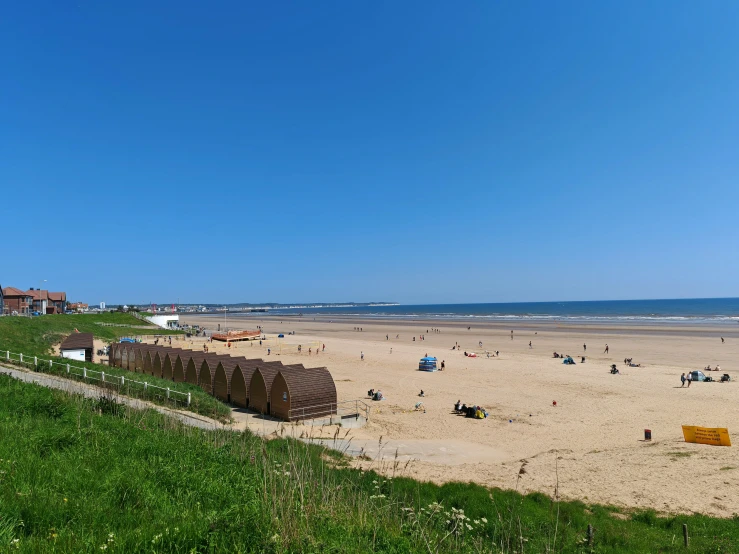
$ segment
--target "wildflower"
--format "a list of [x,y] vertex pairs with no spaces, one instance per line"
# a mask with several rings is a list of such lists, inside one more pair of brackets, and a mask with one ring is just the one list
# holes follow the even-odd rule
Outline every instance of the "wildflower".
[[284,474],[284,475],[289,476],[290,474],[290,472],[289,471],[285,471]]
[[66,498],[62,499],[65,501],[63,502],[68,502],[68,499]]
[[110,538],[108,539],[113,539],[115,537],[114,533],[109,533],[108,537]]
[[482,516],[481,521],[486,524],[488,523],[488,520],[484,517],[483,518]]
[[370,499],[381,499],[387,497],[383,494],[377,494],[379,495],[374,495],[370,496]]
[[465,525],[468,530],[470,531],[474,528],[473,527],[466,523]]
[[475,525],[479,525],[480,523],[480,521],[478,520],[473,520],[473,522]]
[[101,551],[102,550],[106,550],[107,548],[107,544],[104,544],[100,546]]

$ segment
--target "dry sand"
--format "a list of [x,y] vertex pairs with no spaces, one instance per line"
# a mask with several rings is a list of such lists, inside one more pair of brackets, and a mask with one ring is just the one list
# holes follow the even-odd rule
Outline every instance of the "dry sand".
[[[365,399],[372,408],[370,424],[352,432],[353,440],[376,456],[380,437],[387,443],[381,454],[416,459],[410,466],[411,477],[439,482],[458,480],[552,494],[558,485],[561,497],[630,508],[653,508],[663,512],[697,512],[725,517],[739,512],[739,460],[734,447],[717,447],[684,443],[680,425],[728,427],[736,443],[739,414],[739,328],[630,328],[582,327],[543,324],[515,330],[511,341],[509,326],[491,325],[467,329],[467,323],[444,323],[439,334],[431,332],[431,323],[310,318],[259,316],[252,318],[229,318],[229,328],[252,328],[261,324],[268,336],[295,331],[284,339],[283,351],[268,357],[282,362],[328,367],[336,382],[339,400]],[[718,365],[735,380],[729,383],[693,383],[689,389],[680,387],[681,372]],[[451,412],[457,400],[483,405],[491,414],[486,420],[466,419]],[[428,373],[417,371],[419,358],[427,354],[446,360],[445,372]],[[229,353],[267,358],[266,347],[243,342]],[[480,351],[479,340],[485,349],[501,351],[498,358],[466,358],[462,350]],[[182,321],[214,328],[221,319],[187,315]],[[382,390],[388,400],[379,403],[366,400],[366,391],[371,388]],[[574,356],[578,365],[568,366],[551,356],[554,350]],[[306,344],[326,344],[325,353],[308,355]],[[632,357],[642,368],[624,367],[623,358]],[[615,362],[623,374],[610,375],[609,366]],[[653,442],[643,441],[646,428],[652,429]],[[418,401],[423,401],[425,411],[412,411]],[[298,343],[305,345],[302,355],[296,352]],[[585,365],[579,362],[583,353],[588,357]],[[458,341],[462,351],[451,350]],[[525,460],[525,473],[518,475]],[[603,354],[606,342],[611,352]],[[417,397],[422,388],[427,397]]]

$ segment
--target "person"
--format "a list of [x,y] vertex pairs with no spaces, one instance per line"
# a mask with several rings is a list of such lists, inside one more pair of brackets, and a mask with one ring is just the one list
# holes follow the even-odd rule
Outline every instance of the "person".
[[512,329],[511,332],[511,340],[513,340],[513,334],[514,334]]
[[462,407],[461,402],[459,399],[458,400],[454,406],[454,411],[456,412],[460,412]]
[[441,370],[443,371],[445,368],[445,362],[446,361],[442,360],[441,365]]
[[390,335],[386,334],[386,340],[389,340],[389,336]]
[[581,363],[585,363],[586,358],[584,357],[586,356],[581,356]]
[[715,369],[713,370],[716,371],[720,371],[720,365],[716,365]]
[[363,350],[360,354],[361,358],[361,360],[364,360],[364,355]]
[[724,343],[725,341],[723,337],[721,337],[721,342]]
[[392,354],[392,346],[390,349],[390,354]]
[[495,355],[497,358],[499,355],[499,351],[496,350]]
[[374,395],[375,390],[373,388],[369,390],[367,394],[368,394],[368,397],[372,398]]
[[583,348],[585,352],[586,350],[586,344],[583,344]]
[[604,354],[608,354],[609,350],[609,347],[607,343],[605,346]]
[[271,348],[268,348],[268,352],[267,352],[269,356],[271,353]]
[[425,394],[422,388],[418,396],[421,397],[425,397]]
[[479,346],[481,349],[482,345],[482,341],[479,341]]
[[686,378],[688,385],[688,389],[691,385],[692,381],[692,372],[688,372]]
[[532,347],[532,343],[530,340],[529,345],[530,350]]
[[686,374],[683,372],[681,375],[680,380],[681,378],[681,388],[685,386],[686,378]]
[[309,355],[313,354],[312,353],[312,347],[309,347]]
[[396,334],[396,339],[399,339],[399,334]]
[[413,336],[413,341],[415,341],[415,336]]
[[711,368],[710,364],[708,365],[704,368],[704,371],[711,371]]

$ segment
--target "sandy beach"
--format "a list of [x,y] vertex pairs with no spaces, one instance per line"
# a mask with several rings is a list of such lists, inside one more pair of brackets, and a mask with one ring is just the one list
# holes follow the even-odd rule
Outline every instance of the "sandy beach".
[[[395,456],[395,450],[414,460],[407,470],[413,477],[440,482],[458,480],[553,495],[557,487],[562,497],[629,508],[653,508],[662,512],[697,512],[727,517],[739,512],[739,498],[733,492],[739,484],[739,461],[734,448],[684,443],[680,425],[728,427],[734,443],[739,442],[739,327],[644,327],[544,324],[475,324],[468,330],[467,323],[284,317],[261,315],[246,318],[228,317],[228,329],[251,329],[260,324],[269,338],[285,332],[281,351],[270,354],[257,343],[242,343],[228,353],[329,368],[337,385],[339,400],[364,399],[372,408],[370,424],[351,432],[352,443],[364,445],[371,455]],[[695,383],[681,389],[680,373],[703,368],[708,364],[732,375],[731,383]],[[451,412],[456,400],[482,405],[491,415],[485,420],[466,419]],[[427,354],[446,362],[444,372],[429,373],[417,371],[419,358]],[[224,318],[182,315],[182,323],[199,324],[214,330]],[[373,403],[365,398],[368,388],[381,389],[387,400]],[[326,344],[323,353],[297,352],[297,345]],[[553,351],[572,355],[578,363],[571,367],[552,357]],[[631,358],[643,367],[625,367],[623,358]],[[620,376],[608,373],[612,362],[621,369]],[[651,429],[653,441],[644,442],[644,429]],[[478,358],[464,357],[464,350],[478,352]],[[486,358],[485,351],[500,351],[499,357]],[[424,410],[412,409],[421,400]]]

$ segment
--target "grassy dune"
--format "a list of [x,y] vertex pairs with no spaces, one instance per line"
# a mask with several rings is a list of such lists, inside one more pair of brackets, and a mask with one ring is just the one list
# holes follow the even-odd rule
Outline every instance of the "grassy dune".
[[[739,521],[692,516],[660,518],[650,511],[624,515],[608,508],[573,502],[555,502],[540,493],[527,496],[458,482],[441,486],[405,479],[398,463],[382,468],[394,479],[350,467],[340,454],[291,439],[264,440],[249,434],[192,430],[154,412],[136,412],[107,399],[89,400],[0,376],[0,551],[37,552],[390,552],[395,553],[428,552],[682,552],[682,522],[690,526],[692,552],[736,552],[739,544]],[[592,548],[584,543],[588,523],[596,529]]]

